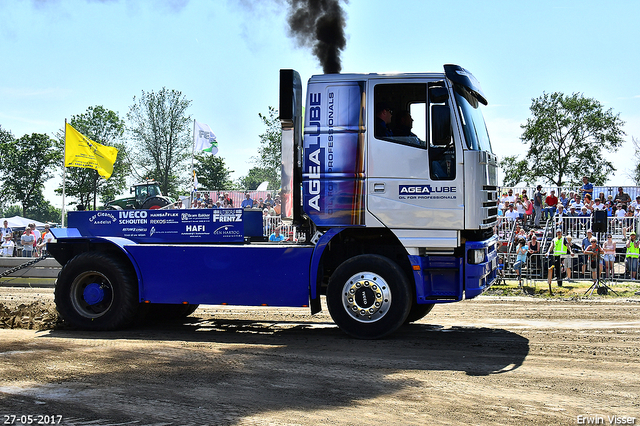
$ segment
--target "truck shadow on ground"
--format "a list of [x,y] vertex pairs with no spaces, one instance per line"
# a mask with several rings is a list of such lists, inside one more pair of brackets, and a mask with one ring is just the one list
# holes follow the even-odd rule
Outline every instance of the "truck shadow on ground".
[[470,375],[482,375],[497,374],[513,370],[521,366],[529,351],[529,340],[520,335],[500,328],[457,326],[447,327],[435,324],[417,323],[406,325],[387,338],[378,340],[361,340],[352,338],[342,333],[333,322],[319,322],[244,320],[205,318],[194,316],[175,322],[142,323],[131,329],[111,332],[91,332],[75,330],[56,330],[51,332],[50,337],[82,339],[118,339],[180,341],[198,343],[262,346],[269,350],[274,347],[278,347],[277,351],[297,356],[330,354],[330,358],[360,359],[369,362],[379,359],[379,364],[385,368],[463,371]]
[[[80,413],[83,419],[111,419],[119,421],[144,418],[150,423],[161,421],[171,424],[185,424],[184,419],[189,418],[193,424],[233,424],[251,416],[284,410],[312,410],[347,407],[359,401],[402,392],[409,394],[418,389],[446,386],[441,380],[431,383],[430,371],[462,372],[471,376],[485,376],[509,372],[521,366],[529,351],[529,340],[517,334],[500,328],[446,327],[421,323],[404,326],[387,340],[367,341],[348,338],[333,323],[245,320],[190,317],[177,324],[148,324],[118,332],[91,332],[63,329],[51,331],[36,338],[37,348],[26,345],[24,355],[45,368],[78,358],[85,367],[68,371],[56,371],[56,380],[47,379],[19,396],[47,402],[49,406]],[[15,374],[19,376],[29,363],[16,362]],[[14,398],[0,392],[0,401],[11,404]],[[194,417],[194,407],[198,407],[201,418]],[[21,352],[21,348],[14,343],[10,350]]]

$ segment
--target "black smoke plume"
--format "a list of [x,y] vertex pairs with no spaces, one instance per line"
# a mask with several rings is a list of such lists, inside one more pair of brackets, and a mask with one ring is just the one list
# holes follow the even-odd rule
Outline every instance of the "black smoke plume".
[[295,38],[300,45],[311,47],[323,68],[323,73],[339,73],[341,69],[340,53],[346,47],[346,39],[344,31],[345,25],[345,13],[340,4],[340,0],[287,0],[290,6],[288,17],[289,28],[291,36]]

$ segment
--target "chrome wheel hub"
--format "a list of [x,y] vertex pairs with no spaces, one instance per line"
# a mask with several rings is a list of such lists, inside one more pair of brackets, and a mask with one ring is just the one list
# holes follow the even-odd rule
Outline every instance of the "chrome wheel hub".
[[343,295],[342,299],[344,307],[351,317],[360,322],[374,322],[379,320],[386,314],[391,303],[391,293],[385,280],[380,276],[374,273],[368,272],[362,272],[352,276],[345,284],[343,288]]

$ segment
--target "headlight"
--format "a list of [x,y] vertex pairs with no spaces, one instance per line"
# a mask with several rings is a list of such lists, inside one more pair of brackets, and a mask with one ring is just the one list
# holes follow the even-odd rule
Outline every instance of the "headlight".
[[485,249],[472,249],[468,251],[468,263],[471,264],[479,264],[484,262],[486,258]]

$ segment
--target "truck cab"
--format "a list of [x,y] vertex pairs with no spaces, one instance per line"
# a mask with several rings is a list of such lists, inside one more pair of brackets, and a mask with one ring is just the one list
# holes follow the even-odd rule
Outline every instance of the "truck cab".
[[[469,72],[457,66],[447,65],[444,74],[333,74],[314,76],[310,79],[307,92],[302,163],[303,210],[317,227],[349,226],[382,227],[391,229],[411,247],[411,237],[423,240],[422,246],[449,248],[458,247],[466,231],[484,231],[479,235],[487,236],[497,219],[497,157],[492,153],[488,133],[479,106],[486,103],[478,83]],[[383,124],[380,115],[387,115],[389,122]]]
[[[304,132],[292,124],[288,135],[286,123],[302,123],[294,114],[295,108],[283,107],[283,164],[287,164],[284,145],[291,143],[298,148],[290,169],[283,168],[283,175],[292,179],[283,180],[284,200],[292,203],[291,209],[283,208],[301,228],[308,227],[311,234],[320,235],[340,229],[345,238],[332,240],[335,246],[329,252],[344,251],[349,245],[351,253],[374,252],[397,259],[407,273],[422,271],[417,293],[419,302],[457,300],[479,294],[493,281],[485,275],[496,267],[494,228],[497,220],[497,156],[493,153],[481,109],[487,102],[478,82],[470,72],[456,65],[444,65],[444,73],[400,74],[329,74],[313,76],[309,80],[305,99]],[[302,187],[301,199],[295,201],[296,187]],[[292,99],[301,99],[301,94],[293,94]],[[375,245],[384,240],[384,248]]]

